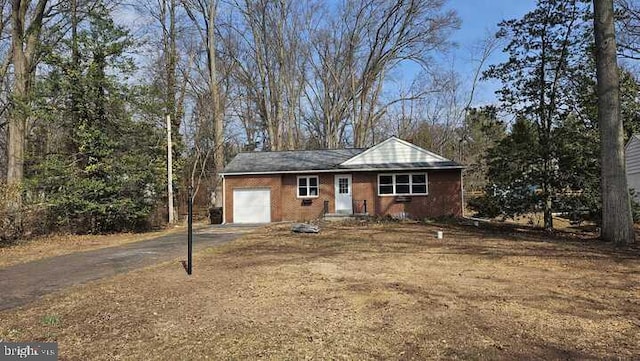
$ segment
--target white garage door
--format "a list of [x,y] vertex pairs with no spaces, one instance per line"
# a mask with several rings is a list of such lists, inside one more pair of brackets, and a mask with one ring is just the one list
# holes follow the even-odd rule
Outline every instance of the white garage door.
[[271,221],[270,189],[264,188],[257,189],[233,189],[233,223],[267,223]]

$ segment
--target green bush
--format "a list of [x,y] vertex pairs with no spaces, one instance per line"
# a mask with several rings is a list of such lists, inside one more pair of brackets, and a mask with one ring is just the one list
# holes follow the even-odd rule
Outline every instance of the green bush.
[[145,158],[139,154],[123,156],[105,158],[99,168],[108,168],[109,172],[86,170],[92,166],[80,168],[70,165],[61,157],[49,156],[34,167],[34,176],[30,178],[29,193],[40,202],[47,204],[51,221],[57,228],[78,233],[100,233],[124,231],[136,231],[149,229],[149,218],[155,209],[159,192],[156,175]]

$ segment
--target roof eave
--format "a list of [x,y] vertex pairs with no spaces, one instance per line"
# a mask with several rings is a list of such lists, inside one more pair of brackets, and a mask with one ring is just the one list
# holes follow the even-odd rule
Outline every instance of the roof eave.
[[633,134],[630,138],[628,142],[627,143],[624,148],[625,152],[626,152],[628,148],[632,143],[632,142],[636,141],[640,141],[640,135],[638,134]]
[[458,165],[454,165],[450,166],[430,167],[400,168],[342,168],[328,169],[306,170],[289,170],[271,171],[249,172],[224,172],[218,173],[222,176],[256,175],[283,174],[298,174],[321,173],[337,173],[360,172],[374,172],[397,171],[403,171],[434,170],[451,170],[458,169],[462,170],[467,168],[466,166]]

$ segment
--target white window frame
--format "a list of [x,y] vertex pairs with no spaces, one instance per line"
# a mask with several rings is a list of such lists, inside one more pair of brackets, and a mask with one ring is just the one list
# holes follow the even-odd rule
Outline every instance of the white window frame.
[[[320,187],[319,176],[317,175],[306,175],[302,176],[297,176],[296,181],[296,192],[297,198],[301,199],[314,198],[318,198],[320,193]],[[300,185],[299,180],[302,178],[306,179],[306,183],[307,195],[305,196],[301,196],[300,193]],[[315,188],[317,188],[317,194],[315,195],[309,195],[310,193],[310,188],[311,188],[309,180],[313,178],[317,179],[316,180],[316,184]]]
[[[385,196],[424,196],[429,194],[428,183],[428,175],[425,171],[425,173],[382,173],[378,174],[377,185],[377,190],[378,196],[384,197]],[[397,176],[409,176],[409,193],[402,193],[400,194],[396,193],[396,188],[397,184],[396,179]],[[425,179],[425,193],[413,193],[413,175],[424,175]],[[393,188],[393,193],[385,194],[380,194],[380,176],[392,176],[392,184],[386,184],[387,186],[391,185]],[[418,185],[422,185],[424,183],[415,183]],[[401,183],[404,185],[405,183]]]

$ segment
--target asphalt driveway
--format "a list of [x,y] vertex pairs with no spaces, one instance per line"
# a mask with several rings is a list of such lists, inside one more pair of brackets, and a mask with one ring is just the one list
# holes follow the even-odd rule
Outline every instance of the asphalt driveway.
[[[103,278],[161,262],[176,259],[176,263],[186,259],[187,243],[187,237],[186,232],[173,234],[135,243],[53,257],[7,267],[0,270],[0,310],[12,308],[28,303],[43,295],[64,289],[71,286]],[[234,227],[224,226],[209,226],[194,232],[194,252],[231,241],[252,230],[255,226]],[[197,264],[194,264],[194,272],[197,272]]]

